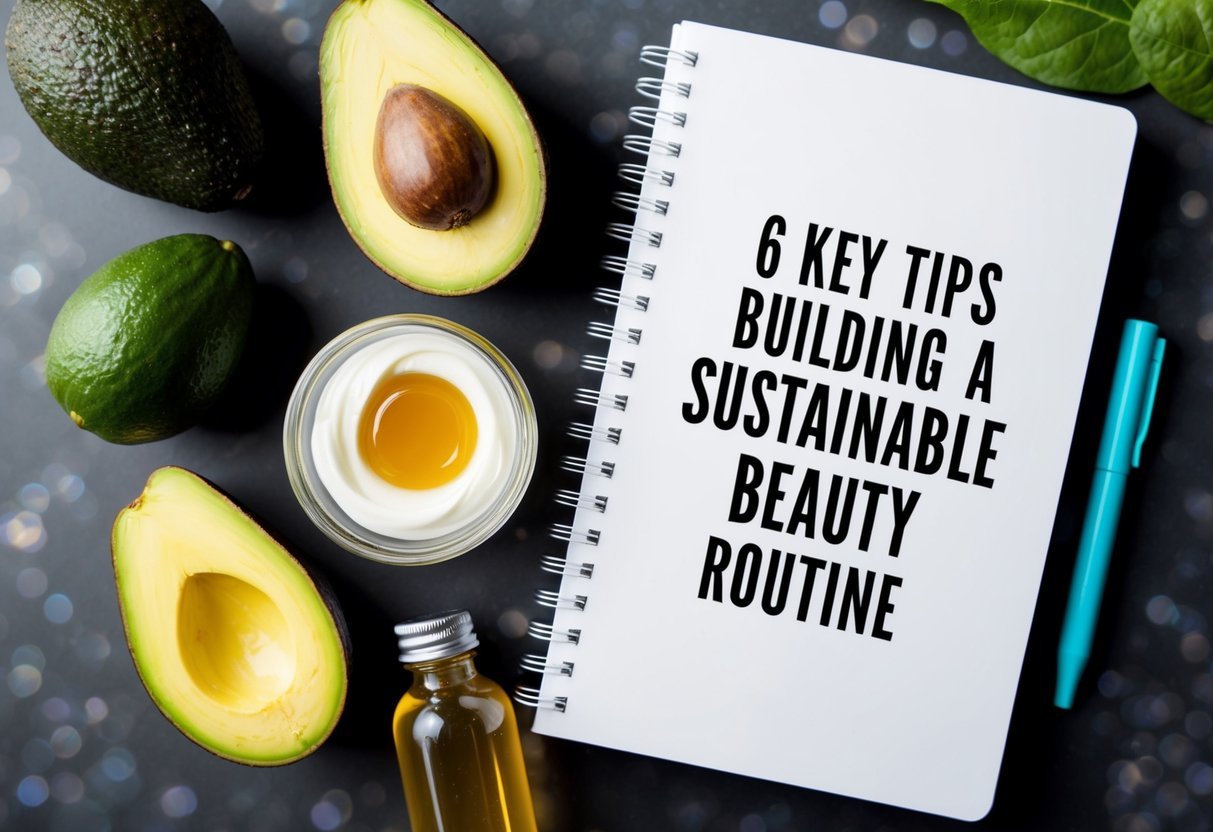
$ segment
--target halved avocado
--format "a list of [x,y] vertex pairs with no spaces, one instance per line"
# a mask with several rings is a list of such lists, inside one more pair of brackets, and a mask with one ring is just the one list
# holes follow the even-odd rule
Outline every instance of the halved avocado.
[[[479,291],[502,279],[522,261],[539,229],[546,196],[546,170],[538,135],[519,97],[500,70],[468,35],[424,0],[345,0],[331,16],[321,46],[320,65],[325,151],[330,182],[338,210],[355,241],[380,268],[407,285],[433,294],[454,295]],[[413,226],[394,210],[380,187],[374,161],[377,123],[385,97],[398,85],[415,85],[432,91],[461,109],[486,137],[494,158],[495,182],[487,204],[465,224],[444,231]]]
[[347,691],[347,649],[341,615],[322,594],[302,566],[245,513],[198,476],[181,468],[165,467],[152,473],[141,496],[119,513],[113,528],[112,551],[120,605],[131,656],[149,695],[168,719],[191,740],[219,756],[248,765],[269,766],[293,762],[313,752],[330,735],[342,711]]

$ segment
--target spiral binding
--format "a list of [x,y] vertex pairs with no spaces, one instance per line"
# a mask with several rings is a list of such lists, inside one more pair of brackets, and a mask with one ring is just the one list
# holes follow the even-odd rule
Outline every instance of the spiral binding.
[[564,630],[558,629],[549,624],[538,622],[531,622],[528,628],[528,634],[541,640],[550,642],[557,641],[563,641],[573,644],[578,644],[581,637],[581,630],[576,628]]
[[575,666],[575,662],[565,661],[557,663],[549,663],[546,656],[535,654],[525,654],[520,661],[522,668],[533,672],[568,676],[572,676]]
[[628,360],[612,361],[604,356],[592,355],[584,355],[580,363],[581,368],[590,371],[630,378],[634,375],[636,363]]
[[564,576],[579,577],[588,579],[592,578],[595,566],[589,562],[569,562],[567,556],[545,555],[541,559],[541,569],[549,573]]
[[556,492],[555,500],[558,504],[574,508],[581,508],[604,513],[609,499],[602,495],[584,495],[580,492],[569,489],[561,489]]
[[594,291],[593,297],[595,301],[609,305],[630,307],[639,311],[647,311],[649,300],[649,296],[639,295],[625,295],[619,290],[601,287]]
[[692,86],[689,82],[672,82],[661,78],[649,77],[641,77],[636,82],[635,89],[638,94],[654,100],[660,100],[662,92],[670,92],[677,96],[684,98],[690,98]]
[[679,111],[669,111],[647,106],[634,106],[629,109],[628,119],[632,122],[647,127],[654,128],[658,120],[664,120],[680,127],[685,125],[687,117],[686,113]]
[[568,524],[552,524],[549,530],[549,535],[555,539],[568,543],[576,543],[597,546],[601,538],[601,531],[596,529],[578,530]]
[[635,240],[645,242],[655,248],[660,248],[662,237],[662,233],[637,227],[633,224],[613,222],[608,224],[606,231],[607,235],[617,240],[628,242]]
[[[560,696],[541,698],[539,688],[519,685],[515,687],[514,696],[515,701],[529,707],[550,709],[559,712],[564,712],[567,708],[567,696]],[[531,669],[524,665],[523,669]]]
[[588,601],[588,597],[581,594],[570,596],[560,596],[558,592],[552,590],[540,589],[535,592],[535,601],[542,606],[554,609],[561,608],[569,609],[584,610]]
[[663,155],[678,158],[682,153],[682,143],[655,139],[649,136],[634,134],[628,134],[623,139],[622,146],[629,151],[648,157],[655,155]]
[[618,427],[599,428],[585,423],[575,422],[570,424],[566,432],[570,437],[592,441],[601,441],[617,445],[621,442],[622,429]]
[[591,462],[585,457],[563,456],[560,463],[560,468],[565,471],[577,474],[593,474],[610,479],[614,473],[614,463],[609,461]]
[[665,216],[668,212],[669,204],[668,200],[663,200],[645,197],[636,194],[617,192],[612,195],[612,204],[636,214],[643,210]]
[[623,341],[634,345],[639,344],[642,336],[642,330],[638,328],[618,328],[611,324],[599,322],[591,322],[587,327],[587,333],[592,336],[607,340]]
[[[544,554],[540,561],[541,571],[561,578],[560,589],[538,588],[535,603],[566,615],[581,615],[589,601],[589,592],[578,582],[593,580],[596,563],[581,558],[600,543],[602,531],[558,522],[549,528],[549,536],[566,544],[566,555]],[[645,164],[621,163],[617,175],[625,182],[640,187],[673,188],[676,173],[661,166],[660,157],[678,158],[684,149],[680,142],[639,134],[627,134],[621,143],[625,150],[645,156]],[[563,456],[558,465],[561,470],[581,476],[581,490],[558,489],[554,497],[556,504],[581,512],[606,513],[609,498],[593,491],[594,476],[610,480],[615,474],[615,463],[596,454],[581,456]],[[594,408],[600,414],[626,412],[629,394],[606,388],[608,377],[627,384],[638,369],[635,361],[600,355],[584,355],[580,367],[603,377],[601,387],[576,389],[574,401]],[[634,215],[634,222],[611,222],[606,229],[607,236],[620,242],[661,248],[663,232],[638,224],[641,216],[667,217],[671,200],[620,190],[611,196],[612,204]],[[646,105],[629,108],[629,121],[646,128],[681,129],[687,122],[687,112]],[[575,422],[566,429],[568,436],[588,442],[589,447],[609,450],[623,441],[622,426]],[[641,76],[634,87],[638,94],[653,101],[691,98],[691,82]],[[603,286],[594,291],[593,300],[617,308],[620,317],[649,311],[650,296]],[[624,279],[657,280],[657,264],[621,255],[603,256],[601,268]],[[618,322],[590,322],[586,329],[590,336],[621,344],[624,350],[640,344],[643,328]],[[673,64],[695,68],[699,53],[662,46],[644,46],[639,57],[642,63],[664,69]],[[521,670],[543,676],[573,676],[575,662],[530,652],[520,659]],[[557,627],[552,623],[532,620],[527,631],[534,638],[554,644],[579,645],[582,634],[581,627]],[[568,710],[568,696],[543,696],[539,687],[518,685],[513,696],[519,704],[561,712]]]
[[632,184],[641,185],[647,182],[669,186],[673,184],[675,173],[669,170],[648,168],[643,165],[632,163],[625,163],[618,166],[618,177]]
[[576,403],[585,404],[596,408],[607,407],[615,410],[626,411],[628,400],[627,394],[610,394],[589,388],[580,388],[576,391],[575,398]]
[[677,61],[689,67],[695,67],[698,60],[698,53],[694,51],[680,51],[664,46],[647,45],[641,48],[640,61],[646,64],[664,69],[672,61]]
[[656,274],[656,265],[652,263],[636,261],[617,255],[609,255],[602,258],[599,265],[605,270],[623,276],[636,276],[651,280]]

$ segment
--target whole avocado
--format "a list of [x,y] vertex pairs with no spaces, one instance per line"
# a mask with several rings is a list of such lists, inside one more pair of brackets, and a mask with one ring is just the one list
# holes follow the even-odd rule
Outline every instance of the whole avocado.
[[68,298],[52,325],[46,352],[46,382],[51,393],[76,424],[113,443],[134,444],[165,439],[193,425],[216,400],[235,369],[244,346],[252,311],[254,280],[249,260],[236,244],[196,233],[164,238],[130,250],[102,266]]
[[245,74],[226,30],[201,0],[18,0],[6,30],[5,43],[10,76],[28,113],[55,146],[87,171],[124,189],[198,210],[223,210],[248,192],[265,146],[262,129]]

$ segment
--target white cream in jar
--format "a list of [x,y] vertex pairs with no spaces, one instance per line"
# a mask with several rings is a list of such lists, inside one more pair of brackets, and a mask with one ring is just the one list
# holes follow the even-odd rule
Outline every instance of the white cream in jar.
[[335,503],[354,522],[375,533],[399,540],[428,540],[462,529],[484,512],[510,484],[521,430],[507,381],[485,355],[458,336],[438,329],[391,335],[360,347],[339,365],[319,392],[309,446],[318,478]]

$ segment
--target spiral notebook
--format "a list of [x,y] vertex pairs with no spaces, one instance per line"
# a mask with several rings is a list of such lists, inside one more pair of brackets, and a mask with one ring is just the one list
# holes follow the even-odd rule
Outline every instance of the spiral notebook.
[[964,819],[983,817],[991,803],[1080,398],[1136,129],[1122,108],[686,21],[674,27],[670,47],[646,47],[641,59],[664,70],[639,80],[626,147],[638,155],[619,172],[631,186],[613,198],[629,219],[607,229],[629,246],[603,262],[620,280],[595,296],[615,310],[589,326],[605,349],[583,361],[597,383],[576,392],[587,416],[570,431],[587,442],[585,456],[563,460],[571,483],[556,498],[572,511],[552,535],[568,545],[542,558],[548,577],[537,597],[555,616],[530,628],[548,646],[523,660],[532,675],[518,695],[538,708],[534,728],[541,733]]

